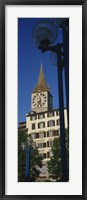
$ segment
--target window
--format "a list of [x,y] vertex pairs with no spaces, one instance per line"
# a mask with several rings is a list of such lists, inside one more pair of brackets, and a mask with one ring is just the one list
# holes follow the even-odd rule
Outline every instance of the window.
[[36,138],[39,138],[39,133],[36,133]]
[[57,136],[61,135],[60,134],[60,129],[56,130],[57,132]]
[[38,148],[42,148],[46,147],[46,143],[38,143]]
[[55,121],[54,120],[50,120],[49,122],[48,120],[48,127],[55,126]]
[[47,137],[52,137],[53,136],[53,132],[55,131],[48,131],[47,133]]
[[47,157],[48,159],[50,154],[49,153],[51,152],[47,152]]
[[53,145],[53,141],[47,141],[47,147],[52,147]]
[[44,158],[46,158],[46,153],[42,153],[44,154],[39,154]]
[[46,115],[49,117],[50,117],[54,116],[54,112],[50,112]]
[[46,159],[46,153],[45,153],[42,155],[44,159],[45,157]]
[[56,122],[56,123],[59,127],[60,123],[60,119],[59,118]]
[[45,122],[42,122],[38,123],[38,128],[44,128],[45,126]]
[[53,145],[53,141],[49,141],[49,147],[52,147]]
[[44,133],[39,133],[39,138],[44,138]]
[[39,114],[38,117],[38,119],[42,119],[45,118],[45,113],[41,114]]
[[43,153],[42,156],[44,158],[46,158],[46,153]]
[[31,122],[32,121],[37,119],[37,116],[35,115],[31,116],[30,117]]
[[47,152],[47,158],[49,158],[53,156],[52,152],[50,151],[51,152]]
[[31,135],[34,140],[36,138],[36,134],[34,133],[31,134]]
[[36,129],[35,128],[35,124],[36,123],[32,124],[32,130]]
[[56,111],[56,116],[59,116],[59,111]]
[[43,148],[43,144],[41,143],[39,143],[38,146],[38,148]]
[[32,133],[31,136],[33,139],[39,138],[39,133]]
[[39,133],[39,138],[43,138],[46,137],[46,132],[43,132]]
[[52,137],[53,135],[53,131],[49,131],[49,137]]
[[50,151],[50,157],[54,156],[53,155],[52,151]]
[[58,130],[54,130],[53,135],[53,136],[57,136],[58,134]]

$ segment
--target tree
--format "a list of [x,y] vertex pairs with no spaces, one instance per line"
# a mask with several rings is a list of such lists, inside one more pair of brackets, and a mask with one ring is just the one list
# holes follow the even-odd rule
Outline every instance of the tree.
[[[23,182],[26,181],[25,177],[26,163],[26,142],[29,137],[27,133],[24,131],[20,132],[19,130],[18,135],[18,180],[19,182]],[[43,166],[42,165],[42,158],[39,154],[38,148],[34,145],[33,147],[33,143],[34,144],[32,139],[31,137],[31,142],[30,147],[31,145],[30,158],[30,175],[28,179],[27,180],[28,181],[36,181],[37,177],[38,177],[40,172],[39,167]]]
[[32,137],[28,136],[27,139],[29,141],[30,155],[30,174],[27,180],[28,181],[32,181],[30,182],[34,181],[32,182],[36,181],[36,180],[38,177],[40,173],[40,167],[42,167],[42,156],[39,155],[39,152],[37,147],[35,143],[35,141],[34,143]]
[[26,160],[25,153],[25,149],[23,149],[22,143],[23,145],[26,141],[28,135],[27,134],[25,131],[18,131],[18,180],[19,182],[23,182],[25,179],[25,164]]
[[52,178],[57,180],[61,175],[61,164],[60,160],[61,162],[60,148],[60,138],[55,138],[53,142],[52,151],[52,156],[50,160],[50,161],[47,162],[48,168],[48,172],[49,174]]
[[[54,177],[52,178],[56,180],[56,181],[61,180],[61,154],[60,141],[60,137],[56,138],[55,138],[53,142],[52,152],[52,156],[50,160],[50,161],[47,162],[48,168],[48,174],[49,172],[50,177]],[[69,177],[69,140],[68,133],[68,129],[66,129],[65,132],[66,149],[67,167],[67,181]]]

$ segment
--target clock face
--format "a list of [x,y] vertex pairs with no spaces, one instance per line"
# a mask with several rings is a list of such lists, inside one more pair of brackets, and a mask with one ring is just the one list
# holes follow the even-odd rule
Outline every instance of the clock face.
[[45,94],[41,92],[42,93],[38,93],[33,96],[32,103],[34,107],[41,107],[45,105],[47,99]]

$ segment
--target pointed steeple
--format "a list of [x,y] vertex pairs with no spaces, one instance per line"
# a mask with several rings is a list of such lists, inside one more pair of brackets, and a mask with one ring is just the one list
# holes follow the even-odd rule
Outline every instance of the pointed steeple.
[[37,84],[32,93],[43,92],[44,91],[48,91],[49,90],[46,84],[45,77],[44,76],[42,64],[42,60],[41,59],[41,64],[40,71]]

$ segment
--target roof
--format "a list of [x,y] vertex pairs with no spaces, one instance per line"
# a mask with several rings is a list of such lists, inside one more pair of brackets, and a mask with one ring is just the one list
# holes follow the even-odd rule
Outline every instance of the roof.
[[[37,113],[38,112],[34,113],[28,113],[27,112],[26,117],[31,116],[37,115],[40,114],[47,113],[55,111],[59,111],[59,108],[54,108],[56,109],[53,109],[41,112]],[[67,110],[67,107],[64,107],[64,110]]]
[[49,91],[49,89],[46,83],[43,70],[42,66],[42,62],[41,65],[41,66],[39,75],[37,84],[32,93],[42,92],[47,91]]

